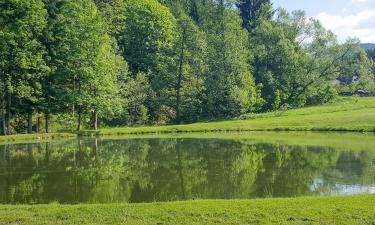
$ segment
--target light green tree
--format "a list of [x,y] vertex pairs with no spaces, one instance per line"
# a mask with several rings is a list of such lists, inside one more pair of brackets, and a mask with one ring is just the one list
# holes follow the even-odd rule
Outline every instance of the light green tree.
[[57,85],[60,93],[59,102],[71,108],[73,114],[78,113],[77,131],[81,129],[85,114],[92,114],[92,128],[97,129],[97,120],[98,114],[104,116],[109,113],[119,110],[116,106],[120,105],[118,95],[117,75],[122,70],[117,67],[122,66],[115,52],[112,48],[114,45],[111,39],[107,34],[105,24],[94,3],[92,0],[84,0],[74,1],[71,0],[61,3],[58,14],[53,22],[54,30],[54,39],[51,47],[55,53],[53,57],[56,64]]

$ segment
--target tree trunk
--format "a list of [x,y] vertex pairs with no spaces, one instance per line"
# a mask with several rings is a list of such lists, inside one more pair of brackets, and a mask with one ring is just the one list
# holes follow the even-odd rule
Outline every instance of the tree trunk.
[[181,114],[180,110],[181,98],[181,92],[182,74],[184,59],[184,53],[186,34],[186,30],[184,27],[182,34],[181,46],[181,50],[179,62],[178,77],[176,88],[176,98],[177,96],[176,103],[176,119],[178,123],[181,122]]
[[49,133],[49,114],[47,111],[45,114],[45,132],[48,133]]
[[97,129],[98,131],[98,115],[96,111],[95,110],[92,114],[92,129],[96,131]]
[[30,134],[34,131],[32,129],[33,127],[33,115],[32,117],[33,112],[31,110],[29,113],[28,111],[28,116],[27,129],[27,133]]
[[6,117],[6,130],[8,135],[10,135],[11,131],[10,123],[11,119],[11,96],[9,92],[7,94],[7,103],[6,112],[7,116]]
[[7,135],[6,122],[5,106],[5,100],[2,94],[1,107],[1,134],[3,135]]
[[41,119],[41,117],[38,113],[37,118],[37,124],[36,131],[39,135],[40,131]]
[[82,116],[81,108],[79,105],[78,110],[78,120],[77,131],[80,131],[81,130]]
[[6,124],[5,101],[5,85],[6,87],[5,76],[4,71],[1,71],[1,80],[3,87],[3,89],[0,94],[1,94],[1,129],[0,127],[2,136],[3,135],[7,135]]

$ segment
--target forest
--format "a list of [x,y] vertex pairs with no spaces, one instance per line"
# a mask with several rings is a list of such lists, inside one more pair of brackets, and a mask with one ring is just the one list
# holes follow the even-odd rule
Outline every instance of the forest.
[[0,131],[2,135],[21,133],[48,132],[52,130],[74,130],[89,129],[96,130],[100,127],[113,127],[161,124],[179,124],[230,119],[249,113],[276,111],[330,102],[341,93],[354,93],[359,90],[368,93],[374,93],[374,50],[365,51],[360,46],[360,41],[353,38],[341,43],[333,32],[324,28],[320,22],[307,16],[303,11],[288,12],[280,8],[274,8],[270,0],[75,0],[0,0]]

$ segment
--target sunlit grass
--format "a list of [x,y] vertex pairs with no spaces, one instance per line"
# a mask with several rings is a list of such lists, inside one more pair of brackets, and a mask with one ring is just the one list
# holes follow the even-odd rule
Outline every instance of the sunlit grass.
[[142,204],[112,204],[92,205],[88,204],[82,205],[34,205],[0,206],[0,224],[23,224],[34,225],[57,224],[97,225],[109,224],[114,225],[121,224],[138,225],[155,224],[172,225],[179,224],[183,225],[206,224],[231,224],[235,225],[252,224],[346,224],[373,224],[375,220],[374,204],[375,200],[375,195],[368,195],[364,196],[344,197],[328,197],[281,199],[237,200],[214,200]]
[[274,112],[261,114],[251,115],[249,119],[221,121],[222,122],[197,123],[185,125],[157,126],[120,128],[102,129],[99,131],[85,131],[80,134],[87,135],[97,135],[139,134],[156,133],[202,132],[223,131],[315,131],[344,131],[367,132],[371,132],[375,131],[375,97],[368,98],[350,97],[345,98],[340,98],[334,103],[318,106],[292,110],[281,112]]

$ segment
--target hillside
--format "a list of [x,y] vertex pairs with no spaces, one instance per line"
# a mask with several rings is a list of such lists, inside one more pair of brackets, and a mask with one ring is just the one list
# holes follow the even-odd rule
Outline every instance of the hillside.
[[364,43],[360,45],[364,50],[366,50],[375,49],[375,44],[373,43]]
[[143,127],[104,129],[97,131],[85,131],[80,134],[84,135],[93,134],[101,135],[122,134],[160,133],[187,132],[233,131],[269,131],[273,130],[308,131],[354,131],[361,132],[365,131],[372,132],[375,130],[375,97],[367,98],[349,97],[339,98],[336,102],[320,106],[308,107],[299,109],[295,109],[287,111],[248,115],[245,119],[241,119],[217,122],[199,123],[184,125],[158,126]]

